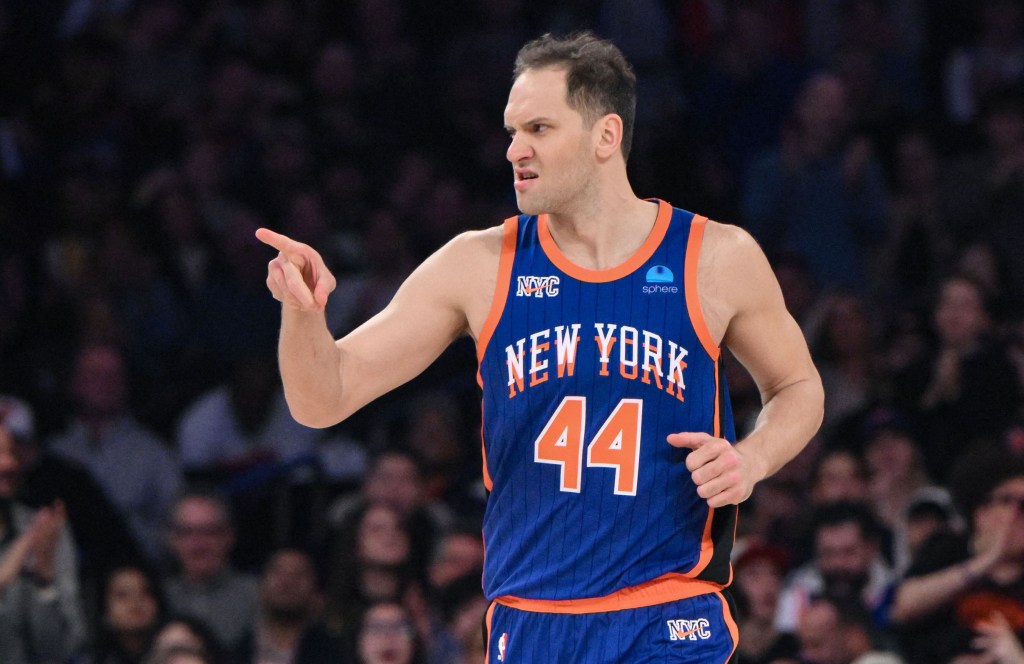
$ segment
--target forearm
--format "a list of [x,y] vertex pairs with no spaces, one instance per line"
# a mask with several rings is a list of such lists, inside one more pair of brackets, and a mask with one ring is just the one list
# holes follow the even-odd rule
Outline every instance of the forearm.
[[923,576],[908,578],[902,582],[896,592],[890,612],[890,621],[900,624],[907,623],[929,614],[949,604],[958,595],[968,589],[981,574],[975,561],[971,560]]
[[824,394],[818,373],[811,367],[806,377],[791,383],[773,393],[765,402],[754,428],[749,435],[737,444],[737,449],[754,460],[757,471],[755,479],[759,481],[773,475],[800,452],[817,431],[822,421]]
[[23,534],[0,556],[0,599],[4,595],[9,587],[18,579],[31,545],[31,540]]
[[299,422],[307,426],[318,428],[330,426],[338,422],[340,418],[342,392],[341,379],[341,353],[327,327],[324,312],[302,312],[285,305],[282,309],[282,323],[279,341],[279,364],[286,397],[292,416]]

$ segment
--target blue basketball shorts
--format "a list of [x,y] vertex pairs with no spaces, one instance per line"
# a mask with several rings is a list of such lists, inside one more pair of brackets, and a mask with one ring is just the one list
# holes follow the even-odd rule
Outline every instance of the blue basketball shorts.
[[644,607],[599,613],[545,613],[521,610],[492,602],[486,623],[487,635],[487,664],[643,664],[725,664],[733,661],[738,639],[738,632],[731,603],[720,591],[681,600]]

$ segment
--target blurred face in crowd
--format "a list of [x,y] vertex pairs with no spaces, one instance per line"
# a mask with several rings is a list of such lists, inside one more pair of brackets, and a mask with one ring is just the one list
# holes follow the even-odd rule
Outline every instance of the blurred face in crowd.
[[913,479],[914,475],[920,470],[920,459],[914,443],[906,433],[893,429],[885,429],[874,436],[868,443],[866,450],[866,462],[873,481],[880,478],[907,479]]
[[0,425],[0,500],[13,498],[17,490],[20,478],[21,461],[18,444],[14,437],[4,426]]
[[775,615],[777,601],[782,588],[782,574],[776,565],[770,560],[766,558],[758,558],[744,564],[736,573],[736,581],[739,589],[748,599],[751,617],[758,620],[771,621]]
[[815,502],[822,503],[840,500],[862,500],[867,494],[867,485],[864,469],[858,457],[847,451],[833,451],[822,457],[818,467],[812,491]]
[[234,534],[222,506],[215,501],[200,497],[190,497],[183,500],[177,507],[172,524],[171,543],[186,577],[193,581],[200,582],[208,580],[227,567],[229,554],[234,543]]
[[362,664],[407,664],[412,661],[414,653],[414,629],[404,608],[400,604],[384,603],[375,605],[367,610],[358,638],[359,659]]
[[1024,562],[1024,477],[1019,477],[1003,482],[994,488],[987,501],[976,509],[974,515],[975,528],[974,535],[974,543],[976,551],[985,551],[995,543],[1006,528],[1010,528],[1004,558]]
[[796,114],[800,129],[810,151],[816,155],[826,151],[834,145],[843,133],[848,119],[846,90],[839,78],[833,75],[819,75],[811,80],[801,92],[796,104]]
[[370,503],[388,505],[403,515],[408,515],[421,504],[423,487],[421,476],[415,462],[410,458],[401,454],[384,454],[375,462],[365,483],[364,491]]
[[107,612],[105,619],[108,626],[116,632],[127,633],[137,633],[144,632],[154,627],[158,616],[158,605],[147,577],[138,569],[128,567],[115,571],[108,580],[106,591]]
[[359,524],[358,539],[358,560],[368,564],[390,567],[402,565],[408,558],[410,551],[410,544],[408,536],[402,524],[400,515],[391,508],[381,505],[374,505],[367,510]]
[[293,550],[284,550],[273,556],[265,569],[262,581],[261,594],[264,610],[273,617],[282,620],[303,620],[309,617],[315,610],[319,597],[312,561],[303,553]]
[[854,596],[861,591],[866,585],[871,564],[877,553],[875,544],[864,536],[858,524],[853,522],[844,522],[836,524],[823,525],[815,536],[815,549],[817,565],[825,580],[826,588],[839,594],[849,594]]
[[800,617],[798,628],[801,661],[810,664],[847,664],[844,640],[840,636],[841,626],[835,607],[826,602],[815,602],[808,607]]
[[851,296],[845,295],[837,297],[828,316],[827,333],[830,342],[836,354],[840,357],[848,357],[870,352],[872,346],[870,328],[863,302],[858,298]]
[[127,396],[125,370],[122,356],[117,349],[107,346],[95,346],[83,350],[76,362],[72,384],[75,398],[83,416],[104,418],[118,415],[124,408]]
[[988,328],[990,323],[982,295],[973,284],[962,279],[953,278],[944,283],[934,314],[936,328],[944,344],[956,348],[970,348]]

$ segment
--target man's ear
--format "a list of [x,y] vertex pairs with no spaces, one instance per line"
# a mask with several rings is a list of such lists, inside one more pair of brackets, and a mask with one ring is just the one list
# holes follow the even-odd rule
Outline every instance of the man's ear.
[[621,152],[621,144],[623,136],[623,120],[617,113],[610,113],[603,116],[596,121],[593,128],[596,153],[599,159],[605,160]]

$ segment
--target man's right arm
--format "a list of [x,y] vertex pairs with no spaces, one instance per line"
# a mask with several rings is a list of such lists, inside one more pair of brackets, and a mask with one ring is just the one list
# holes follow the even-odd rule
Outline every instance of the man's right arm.
[[453,340],[470,330],[468,309],[479,308],[480,295],[496,278],[500,241],[498,229],[463,234],[449,242],[414,271],[384,310],[338,341],[329,333],[324,314],[327,297],[337,284],[318,254],[308,246],[262,228],[256,236],[280,251],[268,266],[268,288],[282,304],[282,324],[279,343],[279,362],[285,393],[293,418],[310,427],[328,427],[344,419],[370,401],[413,378],[429,366]]

